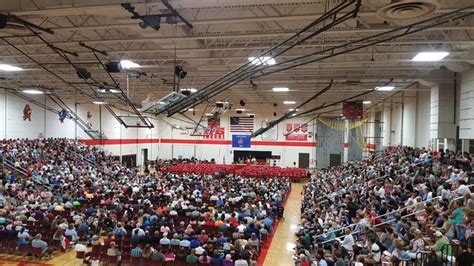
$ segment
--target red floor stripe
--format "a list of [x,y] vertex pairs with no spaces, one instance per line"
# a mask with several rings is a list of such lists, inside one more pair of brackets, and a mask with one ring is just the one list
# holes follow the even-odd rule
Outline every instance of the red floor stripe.
[[9,265],[13,265],[11,264],[17,263],[17,266],[27,266],[25,265],[32,266],[53,266],[55,265],[51,264],[40,262],[28,260],[22,260],[22,261],[6,259],[1,258],[0,261],[0,266],[2,266],[6,264]]
[[[278,228],[279,222],[279,220],[277,220],[271,233],[268,241],[267,242],[263,244],[260,254],[257,259],[257,266],[263,266],[265,260],[270,247],[273,240],[273,236],[274,236]],[[291,190],[290,190],[283,204],[284,207],[286,207],[287,202],[291,194]]]

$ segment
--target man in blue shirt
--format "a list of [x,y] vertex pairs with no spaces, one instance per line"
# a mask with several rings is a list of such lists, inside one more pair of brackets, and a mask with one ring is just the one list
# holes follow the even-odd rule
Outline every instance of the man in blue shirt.
[[33,248],[41,248],[41,256],[46,255],[46,258],[49,259],[51,258],[51,253],[48,248],[48,244],[40,238],[42,238],[42,235],[38,233],[32,241],[31,244]]
[[190,242],[191,249],[192,248],[196,248],[200,246],[200,243],[197,239],[193,238]]
[[187,236],[186,235],[182,241],[181,239],[179,246],[182,247],[186,248],[190,248],[191,243],[189,242],[191,241],[189,241]]
[[266,217],[263,222],[264,222],[265,227],[270,231],[272,230],[273,226],[273,221],[270,219],[272,218]]
[[140,244],[139,244],[134,248],[132,249],[130,253],[132,257],[142,257],[143,255],[143,249],[142,249]]

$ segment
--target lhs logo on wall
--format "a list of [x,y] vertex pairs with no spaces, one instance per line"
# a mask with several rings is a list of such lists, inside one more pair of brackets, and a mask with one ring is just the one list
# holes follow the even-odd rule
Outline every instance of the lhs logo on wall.
[[[223,140],[225,137],[225,129],[221,127],[220,126],[220,120],[218,117],[216,120],[212,119],[208,119],[208,129],[207,127],[204,131],[204,139],[212,139]],[[212,127],[212,131],[211,129]]]
[[307,141],[308,139],[308,127],[307,123],[303,124],[299,123],[287,123],[285,127],[286,132],[284,133],[287,134],[284,139],[287,141]]

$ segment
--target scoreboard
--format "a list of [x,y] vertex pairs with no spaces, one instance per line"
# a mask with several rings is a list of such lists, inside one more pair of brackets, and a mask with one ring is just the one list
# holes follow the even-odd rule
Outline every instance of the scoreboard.
[[362,119],[363,117],[363,102],[361,101],[350,101],[348,102],[344,102],[343,105],[343,111],[342,109],[343,117],[346,119]]

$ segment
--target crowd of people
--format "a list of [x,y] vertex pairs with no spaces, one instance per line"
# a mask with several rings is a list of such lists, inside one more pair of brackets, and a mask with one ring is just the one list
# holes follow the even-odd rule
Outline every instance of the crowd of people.
[[275,221],[283,211],[282,203],[291,189],[290,178],[276,177],[244,178],[235,174],[227,175],[223,178],[216,178],[212,175],[183,173],[177,174],[127,168],[95,147],[90,147],[69,139],[55,139],[31,140],[18,139],[1,141],[0,155],[8,167],[3,168],[0,181],[0,251],[19,250],[23,247],[31,247],[40,251],[39,256],[52,257],[52,251],[74,249],[84,255],[86,261],[106,259],[116,261],[134,260],[199,262],[204,265],[255,265],[262,244],[271,232]]
[[[342,266],[357,262],[366,265],[396,265],[424,259],[429,263],[433,263],[437,258],[444,265],[453,265],[454,261],[459,265],[473,265],[474,233],[474,195],[469,184],[471,172],[471,159],[468,153],[456,154],[451,151],[433,153],[429,150],[404,147],[396,147],[365,161],[353,162],[340,166],[319,170],[315,178],[306,184],[301,209],[301,225],[298,234],[296,262],[303,266],[315,263],[320,266],[331,265]],[[458,247],[454,253],[453,247]]]

